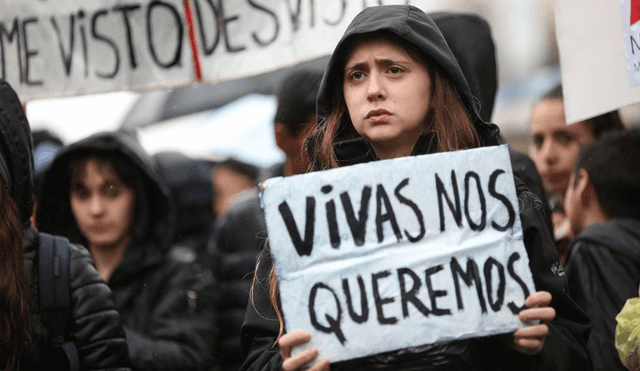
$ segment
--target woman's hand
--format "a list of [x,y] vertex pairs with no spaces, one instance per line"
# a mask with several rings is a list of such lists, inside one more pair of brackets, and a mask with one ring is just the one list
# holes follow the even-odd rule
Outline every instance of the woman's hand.
[[549,329],[548,324],[555,318],[556,314],[555,309],[549,306],[552,299],[551,293],[544,291],[539,291],[529,296],[525,301],[525,309],[519,313],[519,319],[524,322],[539,320],[540,324],[522,328],[514,332],[511,346],[516,350],[524,354],[531,355],[535,354],[542,350],[546,338],[549,334]]
[[[318,350],[315,348],[308,349],[294,357],[291,357],[291,350],[294,346],[298,346],[309,341],[311,337],[310,333],[303,331],[289,333],[284,335],[277,341],[280,349],[280,353],[284,361],[282,367],[284,371],[289,371],[300,370],[305,365],[315,359],[318,355]],[[329,371],[329,361],[326,359],[322,359],[307,370],[311,371]]]

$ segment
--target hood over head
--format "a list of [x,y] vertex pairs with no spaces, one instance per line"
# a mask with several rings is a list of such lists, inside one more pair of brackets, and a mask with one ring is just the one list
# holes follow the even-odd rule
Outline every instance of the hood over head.
[[21,103],[16,93],[6,81],[0,79],[0,131],[2,135],[0,139],[0,178],[16,203],[21,216],[23,227],[29,227],[33,206],[33,195],[34,189],[32,143],[30,127]]
[[476,14],[445,12],[437,12],[428,14],[440,30],[454,55],[463,73],[472,94],[479,104],[479,115],[483,121],[490,122],[494,106],[498,85],[496,54],[490,26],[486,20]]
[[134,235],[133,245],[138,245],[143,242],[153,242],[164,249],[168,248],[169,242],[173,232],[173,216],[170,206],[170,196],[169,189],[156,171],[153,160],[144,150],[134,135],[126,132],[101,132],[93,135],[70,145],[60,152],[45,175],[43,182],[43,196],[38,208],[37,219],[38,228],[45,232],[66,236],[73,242],[85,244],[84,238],[80,235],[70,208],[69,194],[71,178],[71,163],[79,158],[87,158],[94,154],[119,155],[140,171],[135,174],[141,177],[141,189],[136,189],[136,205],[133,223]]
[[[332,109],[333,95],[342,89],[336,89],[336,83],[341,82],[342,68],[346,59],[349,47],[355,38],[374,32],[384,31],[389,32],[403,40],[412,44],[424,55],[438,64],[456,87],[459,95],[478,133],[483,145],[496,145],[499,130],[496,125],[486,122],[479,114],[479,103],[472,93],[456,57],[450,48],[441,31],[433,19],[416,7],[405,5],[391,5],[370,7],[365,9],[354,18],[336,47],[330,59],[321,84],[317,102],[317,109],[319,126],[323,124]],[[341,124],[341,128],[351,124],[349,116],[345,115]],[[308,146],[313,147],[316,143],[308,142]]]

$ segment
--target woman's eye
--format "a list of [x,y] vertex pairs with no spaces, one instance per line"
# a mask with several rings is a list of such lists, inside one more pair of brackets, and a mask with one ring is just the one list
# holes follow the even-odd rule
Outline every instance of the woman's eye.
[[72,197],[76,198],[77,199],[84,200],[88,199],[89,195],[89,192],[85,190],[79,189],[73,189],[71,193]]
[[351,73],[350,78],[352,80],[356,80],[360,79],[365,75],[361,72],[358,71]]
[[398,67],[391,67],[390,69],[389,67],[389,72],[393,74],[397,74],[401,72],[401,69]]
[[570,135],[566,133],[560,133],[557,137],[558,141],[562,144],[566,145],[567,144],[573,140],[573,137]]
[[112,185],[110,185],[104,190],[104,194],[108,197],[113,198],[117,198],[120,193],[120,188],[116,186]]
[[533,143],[534,147],[539,148],[541,147],[544,141],[543,137],[541,136],[533,136],[532,139],[532,145]]

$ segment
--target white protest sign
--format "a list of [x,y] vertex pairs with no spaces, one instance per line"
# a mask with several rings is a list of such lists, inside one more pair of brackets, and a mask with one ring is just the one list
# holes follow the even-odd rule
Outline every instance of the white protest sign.
[[215,82],[266,72],[331,53],[351,20],[366,6],[401,4],[415,5],[427,12],[448,4],[450,0],[152,0],[0,0],[0,78],[9,82],[22,100],[178,85],[204,81]]
[[556,29],[560,58],[566,119],[568,123],[575,123],[640,101],[640,26],[637,22],[640,9],[640,2],[635,0],[589,0],[577,2],[570,0],[557,0],[556,5]]
[[312,346],[320,350],[319,358],[325,357],[334,362],[413,346],[510,332],[523,326],[517,315],[526,298],[535,289],[524,244],[512,171],[507,146],[484,148],[380,161],[291,177],[271,179],[264,183],[263,199],[271,249],[277,272],[281,302],[287,331],[306,330],[312,333],[311,343],[293,349],[298,352]]

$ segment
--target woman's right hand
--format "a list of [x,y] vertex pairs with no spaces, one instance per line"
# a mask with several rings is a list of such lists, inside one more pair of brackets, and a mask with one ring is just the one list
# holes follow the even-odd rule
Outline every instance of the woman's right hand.
[[[295,346],[308,342],[311,338],[310,332],[301,331],[284,334],[278,341],[280,352],[283,359],[283,363],[282,367],[284,371],[293,371],[302,369],[303,366],[315,359],[318,355],[318,348],[312,348],[308,349],[294,357],[291,357],[291,349]],[[328,359],[321,359],[314,365],[307,370],[312,371],[329,371],[330,369]]]

